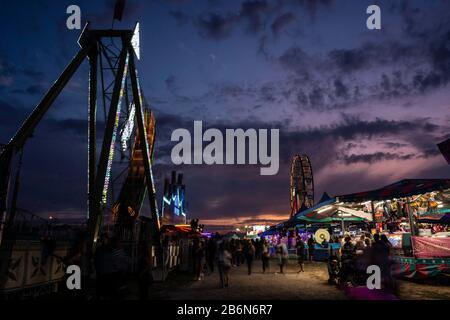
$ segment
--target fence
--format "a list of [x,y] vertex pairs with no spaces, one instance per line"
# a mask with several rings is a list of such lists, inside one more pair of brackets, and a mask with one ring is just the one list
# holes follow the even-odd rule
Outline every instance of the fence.
[[13,245],[13,251],[10,259],[8,260],[4,252],[0,252],[0,260],[3,263],[8,263],[5,285],[0,289],[0,293],[7,294],[11,292],[25,292],[24,296],[28,295],[33,296],[44,287],[48,290],[52,291],[56,291],[56,286],[63,278],[65,274],[65,268],[63,262],[63,258],[67,253],[69,248],[68,243],[61,243],[56,244],[51,255],[45,244],[40,241],[32,240],[16,240]]

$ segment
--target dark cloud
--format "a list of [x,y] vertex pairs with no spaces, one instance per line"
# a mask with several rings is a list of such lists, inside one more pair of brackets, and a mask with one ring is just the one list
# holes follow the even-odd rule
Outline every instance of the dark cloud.
[[[224,70],[216,70],[220,77],[201,71],[193,76],[158,67],[154,78],[142,77],[142,85],[158,99],[148,99],[156,104],[157,135],[154,170],[158,199],[161,199],[162,178],[174,169],[185,172],[190,217],[211,218],[230,218],[247,217],[239,223],[274,223],[276,219],[259,219],[258,213],[289,213],[289,162],[294,153],[305,153],[311,157],[316,178],[317,195],[326,190],[333,195],[377,187],[393,181],[385,172],[370,172],[375,166],[367,166],[367,172],[353,172],[352,168],[392,161],[405,166],[411,176],[442,177],[449,169],[436,161],[440,155],[434,143],[444,140],[447,129],[443,125],[449,116],[430,111],[434,103],[443,105],[445,99],[437,101],[427,96],[429,104],[418,113],[403,109],[410,106],[417,107],[417,96],[448,85],[449,78],[448,10],[434,10],[437,19],[425,13],[438,2],[423,5],[417,10],[410,1],[392,4],[405,20],[403,24],[386,25],[394,32],[368,35],[364,33],[347,41],[353,45],[328,48],[333,41],[328,42],[336,16],[325,17],[318,28],[311,24],[313,31],[300,38],[285,31],[294,29],[294,17],[305,17],[304,12],[313,17],[322,9],[330,8],[337,2],[325,0],[220,1],[220,6],[211,0],[202,8],[195,2],[172,0],[169,14],[160,14],[165,19],[173,19],[172,26],[192,22],[205,39],[222,39],[245,32],[255,38],[242,37],[235,43],[224,43],[223,54],[245,41],[257,41],[258,51],[267,62],[281,65],[269,66],[256,56],[253,62],[260,68],[253,79],[236,71],[247,58],[254,58],[242,51],[243,60],[237,59],[231,64],[224,59]],[[86,144],[87,124],[83,114],[68,114],[66,119],[55,119],[49,114],[39,126],[26,148],[24,182],[21,186],[20,205],[38,212],[63,209],[84,215],[86,199]],[[280,172],[276,176],[260,177],[259,166],[173,166],[170,158],[172,129],[181,128],[192,130],[193,121],[191,117],[217,120],[204,121],[204,128],[215,127],[223,131],[227,128],[280,128]],[[0,60],[0,78],[4,75],[3,83],[21,84],[2,91],[0,103],[0,142],[6,142],[28,115],[27,109],[7,96],[14,89],[16,98],[26,100],[27,96],[39,93],[42,74],[20,61]],[[199,55],[191,59],[193,70],[200,70],[201,59],[217,48],[197,37],[190,37]],[[187,78],[196,89],[207,83],[211,92],[199,96],[181,96],[177,93]],[[69,58],[73,56],[65,33],[61,32],[58,38],[50,40]],[[102,5],[99,20],[111,27],[111,6]],[[431,159],[421,171],[411,164],[413,159]],[[161,39],[170,41],[175,30],[161,30]],[[146,82],[162,80],[163,90]],[[138,62],[148,68],[153,56]],[[372,112],[378,104],[387,107]],[[174,114],[164,113],[168,105]],[[99,136],[104,124],[99,123]],[[165,52],[156,50],[156,56]],[[114,187],[120,189],[120,180]],[[295,25],[303,23],[299,18]],[[15,77],[26,78],[23,82]]]
[[[370,121],[343,114],[341,121],[326,126],[294,131],[288,130],[290,123],[274,121],[270,123],[254,120],[242,120],[238,122],[210,121],[203,121],[203,129],[216,128],[225,133],[226,128],[241,128],[245,130],[251,128],[280,128],[280,155],[283,162],[289,161],[293,151],[300,146],[316,154],[315,148],[322,146],[334,152],[332,147],[345,143],[347,151],[357,146],[356,142],[362,139],[373,140],[383,137],[398,137],[402,142],[381,143],[388,148],[398,148],[407,146],[404,141],[408,141],[421,152],[426,152],[436,146],[431,135],[439,133],[440,127],[430,122],[426,117],[408,121],[398,121],[379,118]],[[185,128],[192,132],[194,118],[189,118],[172,115],[162,112],[156,112],[159,138],[164,149],[158,151],[160,156],[168,156],[175,142],[163,143],[161,141],[170,141],[170,133],[177,128]],[[417,138],[424,135],[425,144]]]
[[341,110],[357,105],[365,101],[380,101],[391,100],[408,96],[421,95],[435,89],[442,88],[450,82],[450,27],[447,32],[442,28],[442,33],[434,34],[427,39],[419,41],[401,41],[367,42],[350,49],[333,49],[323,56],[312,55],[303,48],[295,45],[287,49],[276,59],[272,59],[268,50],[265,37],[259,52],[271,61],[278,62],[289,74],[287,82],[279,86],[279,94],[289,101],[289,97],[297,97],[291,103],[297,104],[301,110],[309,109],[318,111]]
[[249,0],[242,3],[241,7],[241,11],[239,17],[247,22],[249,30],[254,33],[258,32],[263,26],[262,17],[265,13],[269,11],[270,7],[267,1],[263,0]]
[[312,18],[314,18],[317,12],[317,11],[320,7],[329,8],[333,6],[335,2],[334,0],[294,0],[290,1],[288,0],[285,2],[292,2],[295,4],[299,5],[307,10]]
[[[80,141],[87,136],[87,121],[83,119],[68,118],[62,119],[56,119],[47,114],[38,125],[33,136],[39,136],[46,137],[52,135],[58,136],[62,134],[71,136],[71,138]],[[18,129],[27,118],[31,112],[21,107],[12,106],[12,105],[4,101],[0,100],[0,113],[3,117],[0,117],[0,142],[4,142],[9,141]],[[97,123],[97,131],[98,139],[100,139],[103,133],[104,125],[103,121],[98,120]]]
[[31,85],[24,91],[28,94],[33,95],[41,94],[43,93],[45,89],[40,85]]
[[419,90],[423,92],[429,89],[437,88],[448,84],[450,77],[450,29],[429,45],[429,55],[433,69],[423,72],[424,71],[418,72],[414,78],[414,84]]
[[375,66],[385,65],[400,62],[405,63],[422,55],[422,46],[418,44],[416,46],[403,44],[398,42],[387,42],[379,43],[369,42],[355,48],[349,49],[335,49],[330,51],[328,55],[331,62],[335,64],[336,67],[345,72],[352,72],[364,69],[369,69]]
[[230,13],[222,14],[215,12],[205,12],[198,16],[196,20],[199,28],[200,35],[212,39],[218,40],[223,39],[231,35],[234,26],[243,23],[245,24],[248,31],[252,33],[256,33],[260,31],[264,28],[264,16],[270,12],[270,6],[266,0],[248,0],[241,3],[240,9],[238,13]]
[[334,83],[335,91],[335,95],[340,98],[347,99],[349,96],[349,90],[347,86],[343,84],[342,80],[340,79],[335,79]]
[[237,17],[232,15],[225,17],[219,14],[215,13],[208,13],[202,15],[197,19],[197,23],[200,29],[200,34],[205,37],[218,40],[228,37],[231,33],[232,28],[235,21],[237,21]]
[[408,146],[407,144],[395,142],[387,142],[384,144],[387,148],[392,149],[397,149]]
[[[357,163],[372,164],[388,160],[405,161],[424,156],[429,153],[429,157],[435,156],[433,139],[430,134],[438,134],[440,128],[425,119],[417,119],[409,121],[398,121],[382,119],[365,120],[352,116],[343,115],[342,121],[325,126],[301,130],[291,131],[286,123],[276,122],[270,123],[253,120],[244,120],[237,122],[211,121],[203,123],[204,129],[212,127],[217,128],[224,133],[226,128],[280,128],[280,170],[278,175],[265,177],[259,176],[259,166],[224,166],[190,165],[173,166],[170,161],[154,167],[156,174],[174,169],[184,171],[190,194],[201,194],[202,196],[189,198],[193,216],[200,216],[204,219],[241,217],[246,212],[252,212],[255,216],[259,213],[283,212],[285,210],[287,216],[289,208],[288,202],[289,168],[291,157],[296,153],[307,153],[312,160],[314,171],[318,172],[335,163],[350,165]],[[185,128],[192,132],[193,119],[157,112],[159,140],[156,152],[158,159],[168,158],[175,143],[164,143],[174,128]],[[350,191],[342,187],[348,183],[356,188],[373,188],[375,184],[383,185],[392,182],[386,177],[379,177],[379,182],[359,176],[339,175],[339,181],[333,181],[331,176],[317,182],[316,189],[320,193],[326,186],[330,194]],[[395,139],[388,147],[402,147],[408,145],[403,141],[410,141],[412,147],[417,148],[417,153],[388,152],[382,148],[386,147],[380,143],[380,151],[357,153],[354,148],[364,148],[364,141],[377,141],[388,137]],[[270,204],[262,200],[269,191],[273,200]],[[417,142],[419,136],[425,136],[426,144]],[[209,181],[220,181],[214,188],[210,187]],[[350,182],[359,177],[357,186]],[[242,190],[251,190],[252,197]],[[215,226],[217,231],[222,226]]]
[[368,52],[363,48],[359,48],[355,49],[342,49],[332,50],[329,54],[331,59],[342,71],[349,72],[362,69],[363,68],[367,68],[369,64],[368,63],[370,59],[370,52]]
[[275,19],[271,26],[272,32],[274,35],[278,35],[280,32],[282,30],[287,26],[296,20],[296,18],[294,14],[290,12],[282,14]]
[[[33,66],[30,66],[25,64],[18,66],[13,60],[8,57],[4,55],[0,54],[0,77],[9,78],[13,79],[17,77],[23,76],[30,80],[37,81],[41,80],[44,74]],[[2,87],[2,83],[0,81],[0,88]]]
[[343,161],[347,164],[352,164],[360,162],[371,164],[378,162],[389,160],[408,160],[414,158],[415,156],[414,154],[410,154],[402,155],[390,153],[380,152],[369,154],[355,154],[347,155],[343,157]]
[[297,46],[293,46],[285,51],[278,59],[282,66],[289,70],[293,70],[299,73],[305,72],[310,64],[311,59],[307,53],[301,48]]
[[182,26],[188,23],[190,19],[189,15],[186,14],[181,11],[173,10],[168,13],[176,20],[178,26]]

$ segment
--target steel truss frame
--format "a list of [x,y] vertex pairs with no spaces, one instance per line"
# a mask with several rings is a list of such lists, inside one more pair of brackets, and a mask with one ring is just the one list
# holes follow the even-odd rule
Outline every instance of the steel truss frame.
[[[9,230],[15,219],[17,189],[20,170],[17,159],[21,158],[22,151],[26,142],[51,106],[85,59],[89,59],[89,99],[88,122],[88,233],[89,247],[95,250],[95,246],[102,223],[103,210],[106,204],[103,198],[104,190],[110,182],[108,178],[109,170],[108,166],[112,166],[111,151],[114,147],[118,123],[118,112],[123,94],[126,89],[126,76],[128,72],[131,82],[132,96],[136,111],[135,119],[138,127],[139,137],[143,152],[146,183],[151,212],[151,224],[154,244],[159,245],[159,236],[160,228],[152,168],[146,136],[142,99],[131,40],[133,35],[133,30],[91,30],[87,24],[78,40],[81,48],[30,115],[7,145],[3,147],[0,158],[0,284],[2,288],[3,278],[7,271],[15,235]],[[97,106],[98,66],[100,60],[102,95],[106,120],[103,140],[98,163],[96,158],[97,120]],[[108,49],[101,41],[106,38],[121,40],[120,54],[112,59],[107,53]],[[103,74],[103,58],[105,58],[114,77],[113,90],[109,92],[111,85],[105,88]],[[109,100],[109,110],[106,114],[106,100]]]

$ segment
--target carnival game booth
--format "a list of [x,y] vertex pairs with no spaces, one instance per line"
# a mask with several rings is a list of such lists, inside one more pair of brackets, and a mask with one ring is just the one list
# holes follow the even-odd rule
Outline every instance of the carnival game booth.
[[307,232],[313,233],[316,242],[314,250],[314,260],[319,261],[323,261],[327,260],[331,252],[337,252],[340,248],[341,244],[338,242],[333,242],[332,236],[342,236],[346,233],[357,230],[361,233],[367,229],[367,223],[372,220],[371,215],[365,212],[346,207],[335,198],[331,198],[320,203],[313,207],[303,211],[294,216],[292,219],[296,223],[299,230],[303,229]]
[[372,214],[373,218],[373,232],[378,232],[386,234],[392,245],[393,250],[393,273],[401,277],[419,279],[427,279],[435,277],[447,279],[450,274],[450,231],[449,227],[450,199],[450,179],[409,179],[400,181],[378,189],[336,197],[337,201]]

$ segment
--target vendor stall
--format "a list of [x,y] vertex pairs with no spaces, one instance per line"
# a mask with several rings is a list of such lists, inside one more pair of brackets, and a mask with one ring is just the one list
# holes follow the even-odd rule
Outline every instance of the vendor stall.
[[335,197],[341,202],[350,207],[359,208],[363,211],[372,213],[374,224],[374,231],[386,234],[392,245],[394,266],[393,273],[398,276],[423,279],[437,276],[441,277],[450,275],[450,231],[449,227],[450,199],[450,179],[416,179],[414,180],[403,180],[379,189]]

